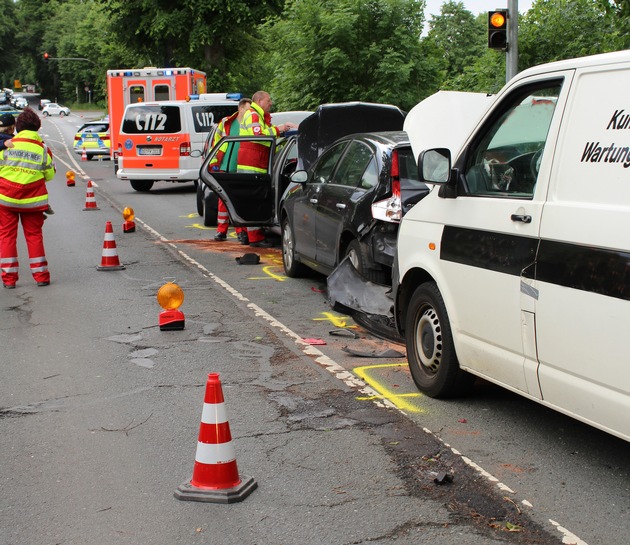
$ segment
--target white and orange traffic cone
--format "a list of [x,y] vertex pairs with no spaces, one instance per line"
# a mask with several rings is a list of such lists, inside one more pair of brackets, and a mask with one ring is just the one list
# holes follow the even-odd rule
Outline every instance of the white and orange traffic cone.
[[82,161],[86,161],[88,160],[86,151],[85,147],[83,147],[82,152],[81,159]]
[[112,225],[111,221],[107,221],[106,224],[101,263],[96,269],[100,271],[107,270],[121,270],[126,268],[120,263],[117,253],[116,244],[114,237]]
[[227,417],[219,374],[210,372],[207,382],[192,480],[177,487],[174,495],[178,500],[223,503],[235,503],[243,500],[258,486],[253,477],[239,476],[231,434]]
[[83,211],[90,210],[100,210],[96,203],[94,191],[91,180],[88,180],[87,184],[86,197],[86,202]]

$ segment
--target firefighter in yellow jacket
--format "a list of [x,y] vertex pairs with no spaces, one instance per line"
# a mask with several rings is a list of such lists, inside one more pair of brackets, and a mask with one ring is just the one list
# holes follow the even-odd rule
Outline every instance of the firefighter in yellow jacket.
[[[271,136],[278,137],[289,129],[298,128],[295,124],[288,122],[277,126],[271,125],[271,114],[272,100],[268,92],[258,90],[252,97],[253,101],[250,108],[246,111],[241,123],[240,136]],[[245,141],[240,144],[238,155],[237,171],[247,173],[267,173],[270,149],[270,143],[250,142]],[[272,243],[266,240],[262,228],[248,228],[248,236],[250,245],[256,247],[272,247]]]
[[0,265],[3,284],[5,288],[14,288],[19,277],[18,272],[17,235],[19,222],[21,221],[29,256],[30,271],[38,286],[47,286],[51,281],[43,241],[44,211],[48,210],[48,193],[46,187],[46,182],[53,179],[55,172],[52,154],[37,132],[41,126],[39,116],[30,108],[25,108],[16,121],[17,134],[12,140],[12,146],[0,152]]

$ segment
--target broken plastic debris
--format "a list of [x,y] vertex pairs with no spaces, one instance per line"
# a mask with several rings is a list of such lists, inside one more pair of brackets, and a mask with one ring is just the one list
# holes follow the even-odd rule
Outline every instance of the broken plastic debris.
[[234,258],[239,265],[255,265],[260,263],[260,255],[253,253],[247,253],[242,256]]
[[326,345],[326,341],[322,339],[312,338],[304,338],[303,341],[311,345]]
[[397,358],[406,357],[402,353],[392,349],[388,349],[381,352],[376,352],[376,350],[369,352],[364,352],[352,349],[346,346],[341,349],[348,353],[359,357],[380,358]]
[[359,338],[359,334],[350,330],[346,329],[337,329],[329,331],[329,334],[335,336],[341,336],[350,337],[355,339]]
[[454,482],[453,481],[453,479],[452,475],[450,475],[444,472],[440,472],[434,480],[435,484],[441,485]]

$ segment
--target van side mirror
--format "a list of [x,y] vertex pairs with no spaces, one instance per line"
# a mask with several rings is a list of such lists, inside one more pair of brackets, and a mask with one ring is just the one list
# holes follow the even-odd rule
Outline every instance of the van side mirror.
[[297,170],[299,171],[295,171],[290,177],[290,180],[295,183],[299,183],[302,184],[306,182],[308,178],[308,175],[306,171],[302,170]]
[[418,170],[419,180],[423,182],[437,184],[447,184],[450,178],[451,168],[451,157],[450,150],[445,148],[435,148],[421,152],[418,159]]

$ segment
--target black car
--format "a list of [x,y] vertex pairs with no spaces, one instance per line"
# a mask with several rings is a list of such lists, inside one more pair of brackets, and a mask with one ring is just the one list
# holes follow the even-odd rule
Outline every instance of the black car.
[[[201,170],[201,180],[224,200],[234,225],[275,227],[281,230],[283,261],[286,274],[292,277],[302,275],[305,266],[325,274],[331,273],[346,255],[366,278],[379,283],[389,283],[399,221],[405,211],[428,193],[428,186],[418,181],[417,170],[407,135],[401,130],[405,114],[395,106],[363,103],[349,103],[320,106],[317,111],[302,122],[296,136],[278,140],[268,137],[255,137],[270,144],[270,165],[266,174],[249,174],[207,171],[207,166],[217,148],[211,151]],[[229,137],[221,142],[241,141],[245,138]]]

